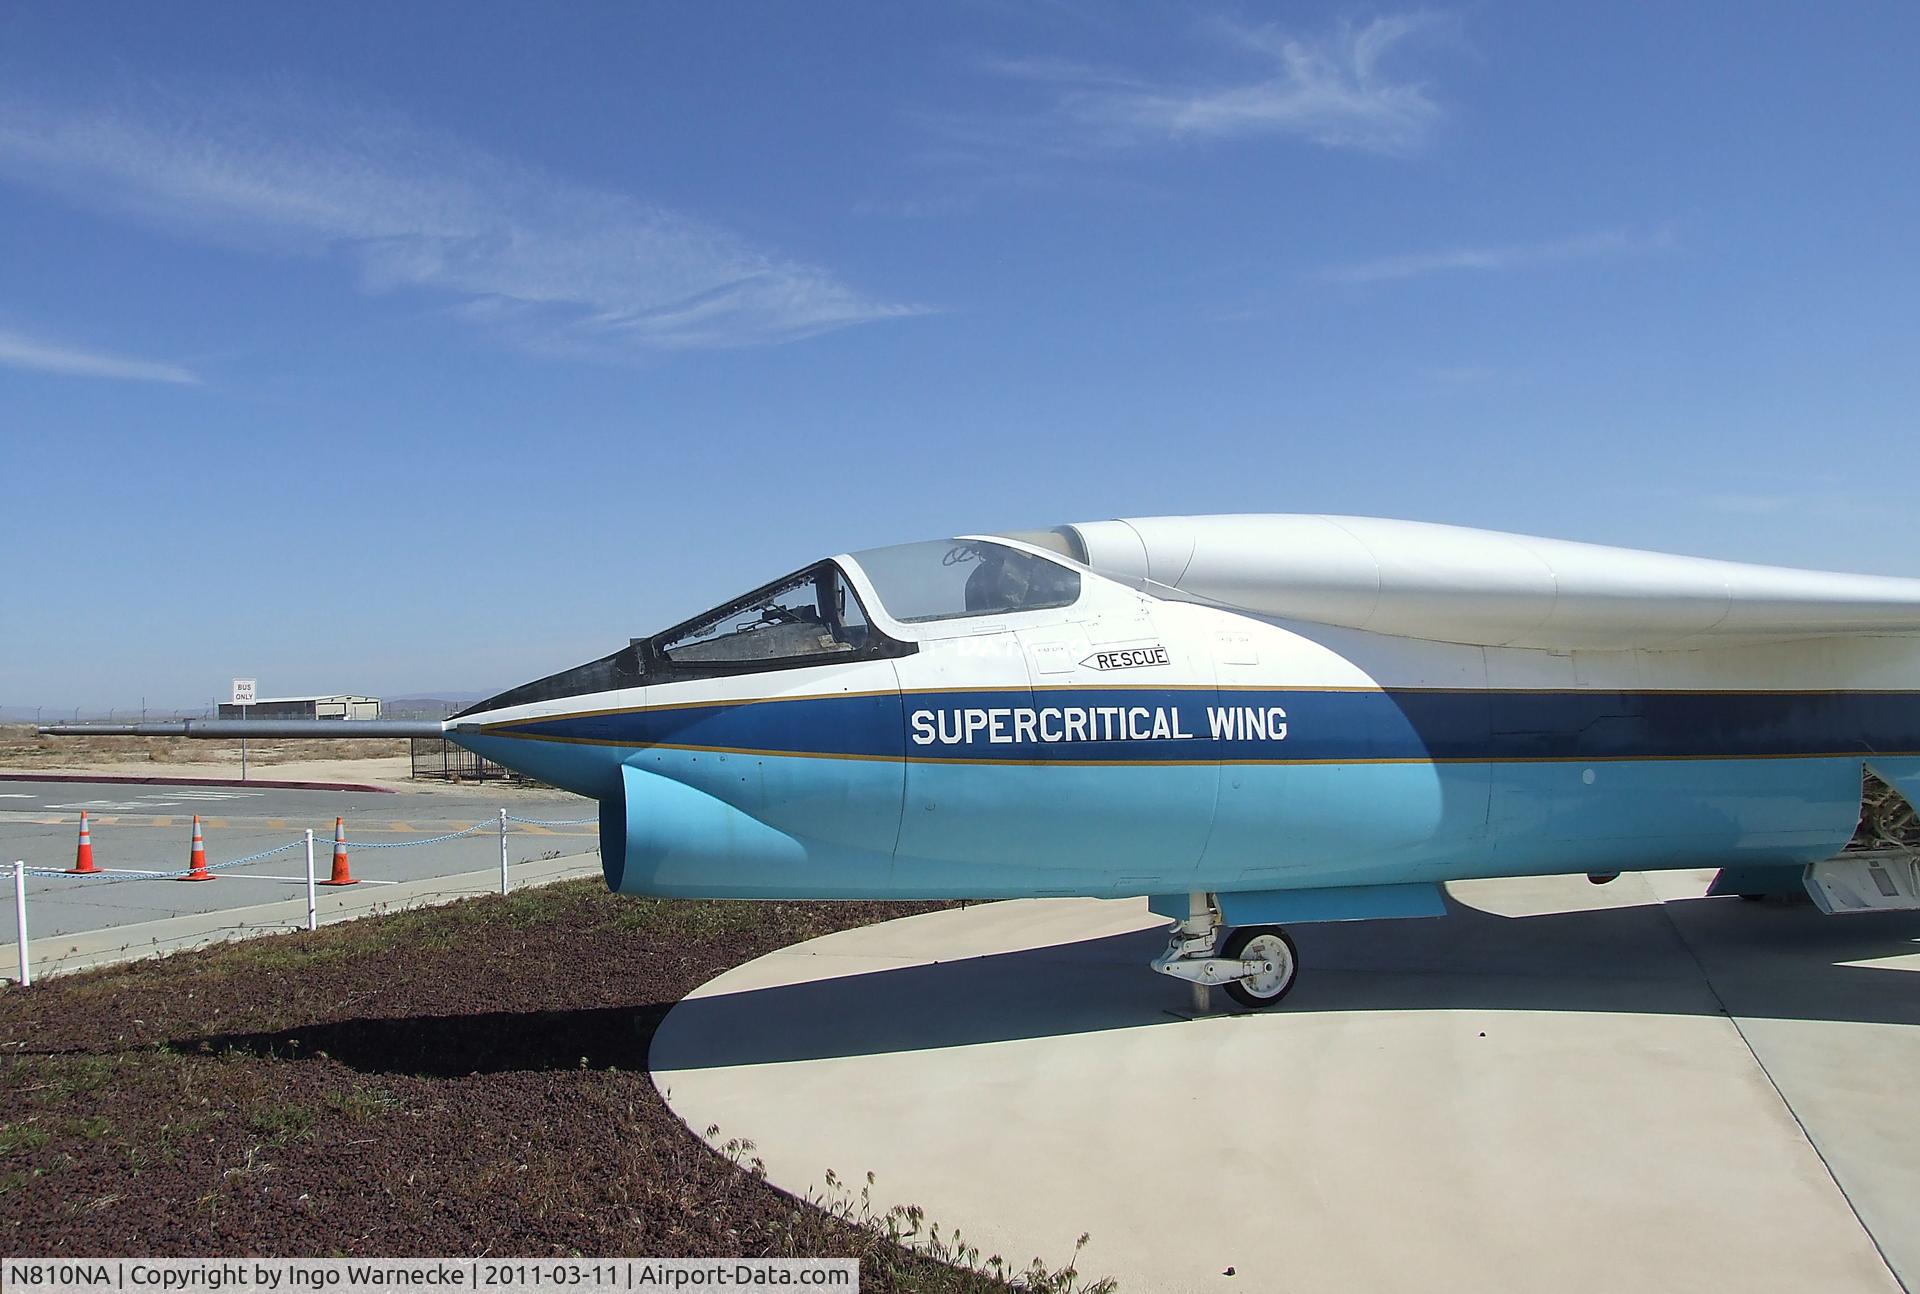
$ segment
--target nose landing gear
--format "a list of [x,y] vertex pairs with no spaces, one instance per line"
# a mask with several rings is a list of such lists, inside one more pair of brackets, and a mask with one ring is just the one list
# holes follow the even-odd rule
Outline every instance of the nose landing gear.
[[1220,985],[1241,1006],[1257,1009],[1275,1005],[1287,995],[1297,978],[1299,958],[1291,937],[1280,926],[1251,926],[1232,929],[1218,955],[1214,950],[1221,925],[1210,895],[1196,892],[1190,899],[1190,916],[1173,927],[1167,951],[1150,964],[1154,970],[1193,984],[1196,1011],[1206,1011],[1209,986]]

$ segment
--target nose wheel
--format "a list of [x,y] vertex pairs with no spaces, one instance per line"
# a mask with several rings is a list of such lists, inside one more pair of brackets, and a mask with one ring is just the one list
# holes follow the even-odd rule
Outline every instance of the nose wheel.
[[1256,1009],[1269,1007],[1283,1000],[1297,979],[1299,958],[1291,937],[1279,926],[1250,926],[1231,929],[1222,949],[1214,951],[1221,925],[1210,894],[1192,894],[1188,917],[1173,927],[1167,951],[1152,963],[1153,970],[1190,982],[1194,987],[1196,1011],[1205,1011],[1207,989],[1220,985],[1241,1006]]
[[1244,964],[1260,963],[1261,969],[1223,985],[1228,995],[1243,1006],[1256,1009],[1273,1006],[1286,997],[1296,981],[1299,963],[1296,946],[1283,928],[1276,926],[1255,926],[1233,929],[1226,942],[1222,955],[1228,960],[1239,960]]

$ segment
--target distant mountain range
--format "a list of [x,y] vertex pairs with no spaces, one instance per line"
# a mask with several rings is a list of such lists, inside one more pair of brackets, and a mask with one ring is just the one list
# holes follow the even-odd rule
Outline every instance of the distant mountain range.
[[382,717],[396,719],[436,719],[448,717],[495,693],[481,692],[450,691],[426,695],[414,695],[382,698]]

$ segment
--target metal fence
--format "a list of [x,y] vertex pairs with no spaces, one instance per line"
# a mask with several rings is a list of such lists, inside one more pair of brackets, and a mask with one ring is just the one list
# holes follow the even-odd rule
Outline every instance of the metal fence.
[[528,782],[534,780],[442,738],[411,738],[411,776],[416,779],[483,782],[487,781]]

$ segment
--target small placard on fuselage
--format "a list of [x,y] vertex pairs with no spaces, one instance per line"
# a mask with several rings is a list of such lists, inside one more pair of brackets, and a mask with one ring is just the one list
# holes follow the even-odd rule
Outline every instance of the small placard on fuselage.
[[1157,644],[1150,646],[1108,649],[1094,652],[1081,661],[1082,665],[1095,670],[1106,671],[1170,665],[1170,657],[1166,646]]

